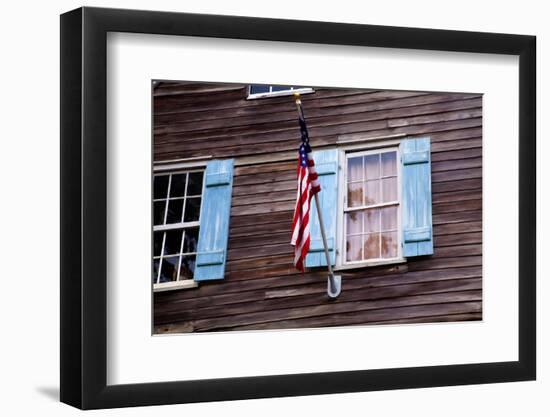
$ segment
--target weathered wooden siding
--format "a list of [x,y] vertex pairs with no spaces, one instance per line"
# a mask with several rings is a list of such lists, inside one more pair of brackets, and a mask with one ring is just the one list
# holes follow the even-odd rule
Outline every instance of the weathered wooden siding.
[[[430,136],[432,141],[432,189],[435,247],[433,256],[409,260],[406,264],[343,271],[343,292],[336,301],[328,301],[326,295],[326,271],[299,273],[292,267],[292,250],[289,245],[291,220],[295,199],[295,160],[284,160],[260,164],[240,165],[235,170],[226,276],[223,281],[203,283],[195,289],[154,294],[154,323],[157,331],[218,331],[234,329],[267,329],[385,323],[409,323],[481,319],[482,211],[482,97],[478,94],[457,94],[320,88],[314,94],[302,96],[313,149],[336,144],[337,140],[360,135],[367,138],[398,134]],[[251,158],[278,155],[284,156],[297,150],[299,135],[295,106],[291,97],[245,101],[247,86],[192,83],[161,83],[154,92],[154,157],[157,162],[191,157],[210,156],[217,158],[234,157],[243,162]]]

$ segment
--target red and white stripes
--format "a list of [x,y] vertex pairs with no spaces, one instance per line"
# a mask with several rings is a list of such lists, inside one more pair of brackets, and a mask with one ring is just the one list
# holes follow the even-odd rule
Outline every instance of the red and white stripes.
[[291,245],[294,245],[294,264],[297,269],[303,272],[304,268],[305,259],[310,247],[310,214],[311,200],[315,193],[320,192],[320,186],[313,158],[311,154],[311,150],[308,144],[302,144],[299,151],[299,157],[297,173],[297,196],[293,219]]

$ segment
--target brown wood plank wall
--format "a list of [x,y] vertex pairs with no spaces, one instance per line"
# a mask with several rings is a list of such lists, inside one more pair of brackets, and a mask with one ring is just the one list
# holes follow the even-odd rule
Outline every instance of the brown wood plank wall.
[[[326,301],[326,271],[299,273],[292,266],[292,251],[289,245],[291,220],[295,196],[295,162],[286,160],[239,166],[235,170],[226,276],[222,281],[201,283],[198,288],[154,294],[154,324],[157,332],[240,330],[329,326],[475,320],[481,319],[482,279],[482,96],[478,94],[388,91],[320,88],[302,97],[313,147],[334,146],[339,138],[359,136],[369,138],[399,134],[410,136],[429,135],[432,142],[432,188],[435,249],[433,256],[409,260],[404,264],[343,271],[343,294],[335,301]],[[163,82],[154,90],[154,159],[158,162],[194,157],[237,158],[288,153],[297,148],[299,137],[295,107],[291,97],[246,100],[247,85]]]

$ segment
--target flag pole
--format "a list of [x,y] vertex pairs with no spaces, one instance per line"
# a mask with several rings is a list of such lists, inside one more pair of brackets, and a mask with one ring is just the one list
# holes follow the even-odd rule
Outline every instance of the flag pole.
[[[335,276],[333,271],[329,253],[325,229],[319,200],[318,193],[315,193],[314,196],[318,217],[326,261],[328,269],[327,289],[327,293],[330,298],[337,298],[341,291],[341,276]],[[305,121],[303,110],[299,93],[294,93],[297,110],[302,119]]]

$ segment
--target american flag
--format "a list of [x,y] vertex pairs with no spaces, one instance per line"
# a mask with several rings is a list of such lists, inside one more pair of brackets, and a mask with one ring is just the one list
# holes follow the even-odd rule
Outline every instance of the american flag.
[[303,272],[305,259],[310,247],[310,219],[309,219],[311,200],[314,195],[320,191],[320,186],[315,168],[306,124],[302,112],[300,111],[299,123],[301,134],[301,144],[299,148],[299,155],[297,173],[297,197],[293,219],[291,245],[294,245],[294,264],[297,269]]

